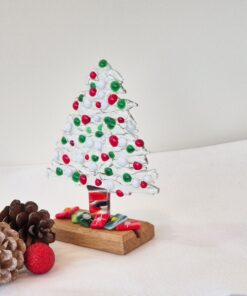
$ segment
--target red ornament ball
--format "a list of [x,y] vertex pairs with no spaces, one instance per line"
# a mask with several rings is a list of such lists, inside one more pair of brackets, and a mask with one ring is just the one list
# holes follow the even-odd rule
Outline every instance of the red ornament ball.
[[90,123],[91,119],[88,115],[82,115],[81,120],[84,125],[88,125],[86,124]]
[[69,164],[70,163],[70,159],[68,155],[66,154],[65,153],[62,157],[63,161],[65,164]]
[[29,246],[25,254],[25,265],[27,269],[31,272],[35,274],[43,274],[49,272],[53,266],[55,262],[55,255],[52,249],[47,245],[43,243],[36,243],[30,246]]
[[110,135],[109,141],[110,143],[113,147],[117,147],[118,145],[118,137],[114,135],[112,135],[111,137]]
[[122,117],[118,117],[117,121],[118,119],[118,123],[124,123],[125,121],[126,120]]
[[148,184],[144,181],[143,180],[140,184],[141,188],[143,188],[143,189],[147,187]]
[[96,179],[95,181],[95,185],[98,186],[99,186],[103,183],[102,182],[100,179]]
[[70,145],[73,146],[75,145],[75,142],[72,140],[70,140]]
[[135,141],[135,145],[138,147],[143,147],[144,145],[144,141],[142,139],[138,139]]
[[86,160],[89,160],[90,158],[88,154],[86,154],[85,157]]
[[111,94],[108,98],[108,102],[110,105],[114,105],[118,99],[118,96],[115,94]]
[[90,77],[91,79],[95,79],[97,76],[96,72],[92,71],[91,73],[90,71]]
[[80,176],[80,182],[83,186],[84,185],[87,183],[87,176],[83,174],[81,175]]
[[141,163],[135,161],[133,164],[133,168],[136,170],[141,170],[143,166]]
[[89,95],[93,97],[96,95],[97,91],[97,89],[95,88],[91,88],[89,91]]
[[101,156],[102,161],[106,161],[110,159],[109,158],[108,154],[104,153],[102,153]]
[[96,102],[96,104],[95,104],[97,108],[101,108],[101,102]]
[[75,101],[72,106],[74,110],[78,110],[79,106],[79,102],[77,101]]
[[120,190],[119,189],[117,190],[116,191],[117,196],[122,197],[124,196],[124,193]]

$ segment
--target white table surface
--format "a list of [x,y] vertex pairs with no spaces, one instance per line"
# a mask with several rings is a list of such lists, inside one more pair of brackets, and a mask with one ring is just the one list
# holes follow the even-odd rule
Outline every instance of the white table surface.
[[[25,272],[13,283],[0,287],[0,295],[44,295],[48,296],[79,295],[99,296],[103,295],[134,296],[156,295],[165,296],[212,296],[247,295],[247,141],[189,150],[154,154],[149,157],[150,165],[159,171],[160,177],[157,183],[161,190],[159,196],[137,195],[124,198],[112,197],[112,213],[119,212],[154,223],[156,227],[156,235],[155,239],[125,256],[120,256],[58,242],[52,245],[56,255],[56,264],[53,270],[46,275],[38,276]],[[45,165],[0,168],[0,204],[1,208],[15,198],[25,201],[34,200],[43,208],[48,209],[53,215],[65,207],[79,205],[87,208],[87,192],[69,181],[57,178],[47,179]]]

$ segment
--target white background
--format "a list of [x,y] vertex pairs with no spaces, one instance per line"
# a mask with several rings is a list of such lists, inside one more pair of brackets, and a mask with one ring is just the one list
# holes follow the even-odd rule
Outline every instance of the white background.
[[56,141],[60,138],[62,129],[74,98],[82,89],[87,80],[89,71],[95,66],[100,58],[105,57],[125,78],[125,86],[128,91],[128,98],[136,100],[140,106],[132,112],[140,130],[140,136],[144,138],[149,149],[154,152],[206,145],[247,138],[247,87],[247,61],[246,57],[247,41],[247,1],[182,1],[133,0],[117,1],[36,0],[8,1],[0,0],[0,132],[1,138],[0,165],[24,164],[49,162]]

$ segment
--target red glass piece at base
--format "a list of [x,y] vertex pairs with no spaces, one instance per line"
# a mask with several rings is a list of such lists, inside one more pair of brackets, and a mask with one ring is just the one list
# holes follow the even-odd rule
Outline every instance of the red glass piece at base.
[[94,216],[98,214],[110,214],[110,194],[106,189],[88,185],[87,187],[89,191],[89,211],[92,216]]
[[128,220],[121,224],[116,227],[115,230],[121,231],[132,230],[139,230],[141,227],[141,225],[139,221],[133,220]]
[[97,214],[94,219],[90,226],[90,228],[96,229],[100,229],[104,228],[105,225],[108,221],[110,217],[111,216],[107,213],[105,214]]

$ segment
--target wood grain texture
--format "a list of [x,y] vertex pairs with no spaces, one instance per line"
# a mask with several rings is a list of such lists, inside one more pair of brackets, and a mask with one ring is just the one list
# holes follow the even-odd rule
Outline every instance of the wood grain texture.
[[61,220],[55,219],[55,223],[53,229],[56,233],[56,240],[85,247],[91,248],[112,253],[120,255],[124,255],[130,252],[150,240],[154,237],[154,226],[148,222],[141,221],[141,228],[138,232],[138,236],[133,230],[123,231],[108,230],[100,229],[101,230],[95,229],[85,228],[80,225],[71,223],[71,220]]

